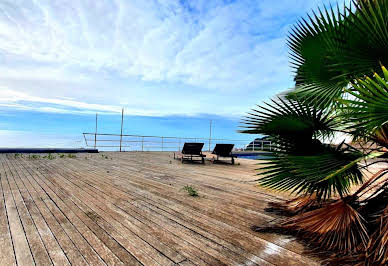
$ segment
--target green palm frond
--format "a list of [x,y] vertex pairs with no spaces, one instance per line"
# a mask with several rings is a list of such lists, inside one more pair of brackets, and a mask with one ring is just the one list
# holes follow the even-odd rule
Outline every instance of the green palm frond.
[[338,55],[338,67],[345,68],[346,70],[345,74],[349,77],[356,78],[370,73],[370,71],[379,71],[381,64],[385,65],[388,61],[388,53],[387,49],[388,45],[388,32],[387,28],[388,18],[388,2],[385,0],[375,0],[371,1],[363,1],[355,2],[356,7],[354,12],[350,12],[350,14],[346,20],[347,21],[345,31],[347,32],[346,37],[346,43],[343,47],[344,49]]
[[310,106],[297,100],[279,98],[257,108],[252,110],[242,121],[244,129],[240,131],[241,133],[260,134],[270,136],[271,140],[277,145],[278,149],[297,152],[300,153],[313,148],[317,139],[321,137],[328,137],[332,136],[335,129],[339,125],[339,121],[333,118],[331,110],[320,110],[314,106]]
[[343,19],[346,9],[341,13],[338,8],[337,10],[325,8],[324,10],[314,13],[305,20],[299,21],[289,34],[288,45],[291,51],[291,61],[296,73],[295,79],[296,83],[296,88],[295,93],[310,102],[327,104],[340,95],[347,82],[343,77],[342,69],[334,69],[329,67],[336,63],[335,56],[334,40],[341,44],[344,41],[338,39],[345,37],[339,33],[343,26]]
[[329,145],[321,144],[314,155],[296,155],[277,152],[261,164],[265,167],[259,169],[262,171],[259,173],[260,177],[258,181],[261,186],[278,190],[289,190],[297,194],[316,194],[318,199],[325,199],[330,198],[333,194],[337,194],[343,197],[348,194],[351,185],[363,183],[363,177],[358,164],[362,159],[366,158],[364,154],[348,148],[344,148],[342,144],[336,148]]
[[344,105],[341,107],[343,120],[348,122],[347,130],[355,136],[363,136],[369,138],[376,139],[378,143],[384,144],[384,140],[387,140],[385,132],[388,121],[388,70],[384,67],[382,67],[383,77],[375,73],[373,78],[367,77],[362,79],[358,79],[353,85],[352,89],[346,91],[353,97],[350,99],[339,99],[338,101]]
[[388,63],[388,32],[387,28],[388,20],[388,1],[382,0],[375,0],[367,4],[354,2],[354,8],[346,8],[342,11],[338,8],[331,7],[315,13],[308,19],[298,23],[290,34],[288,42],[292,52],[291,59],[296,72],[296,90],[292,93],[309,101],[321,106],[329,106],[333,100],[340,97],[349,83],[373,71],[379,71],[381,64]]

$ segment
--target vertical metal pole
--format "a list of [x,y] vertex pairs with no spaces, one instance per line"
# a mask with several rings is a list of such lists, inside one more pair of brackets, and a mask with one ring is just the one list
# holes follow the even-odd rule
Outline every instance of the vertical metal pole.
[[178,151],[182,150],[181,149],[181,138],[179,138],[179,146]]
[[255,149],[255,139],[253,142],[253,152]]
[[94,145],[94,149],[96,149],[96,140],[98,125],[98,114],[96,113],[95,128],[95,132]]
[[142,137],[142,151],[144,151],[144,137]]
[[210,120],[210,126],[209,131],[210,129],[209,136],[209,153],[211,150],[211,144],[212,130],[212,120]]
[[261,145],[263,152],[264,150],[264,141],[261,142],[262,145]]
[[162,137],[162,153],[164,149],[164,137]]
[[123,120],[124,112],[124,108],[122,108],[121,124],[121,128],[120,139],[120,153],[122,150],[122,141],[123,127]]

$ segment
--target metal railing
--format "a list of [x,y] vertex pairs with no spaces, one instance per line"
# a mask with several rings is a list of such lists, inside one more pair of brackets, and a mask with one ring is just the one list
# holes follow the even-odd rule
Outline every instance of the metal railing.
[[180,151],[185,142],[201,142],[205,144],[203,150],[207,150],[210,151],[214,149],[215,144],[220,143],[230,143],[235,145],[233,150],[246,151],[255,151],[272,150],[271,143],[270,141],[246,140],[220,139],[201,138],[179,137],[153,136],[129,135],[122,134],[92,133],[83,133],[85,144],[88,147],[98,148],[102,150],[137,151]]

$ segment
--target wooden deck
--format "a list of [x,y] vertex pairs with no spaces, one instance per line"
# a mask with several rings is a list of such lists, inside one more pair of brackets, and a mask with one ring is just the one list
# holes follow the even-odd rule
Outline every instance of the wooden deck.
[[[77,158],[33,159],[16,157],[12,154],[0,154],[0,265],[71,265],[114,265],[195,265],[314,265],[319,264],[317,259],[303,255],[306,248],[292,238],[274,234],[261,234],[250,230],[250,226],[266,223],[276,218],[263,211],[267,202],[280,200],[279,196],[258,188],[251,182],[254,178],[255,162],[239,158],[240,165],[212,164],[183,164],[173,160],[171,153],[128,153],[83,154],[78,154]],[[182,189],[186,184],[198,189],[199,197],[191,197]]]

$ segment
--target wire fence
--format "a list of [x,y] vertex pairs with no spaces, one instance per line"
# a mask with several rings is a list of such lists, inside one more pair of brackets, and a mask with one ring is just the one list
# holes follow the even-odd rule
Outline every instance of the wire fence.
[[234,144],[234,150],[239,151],[272,151],[272,145],[270,141],[262,140],[244,140],[222,139],[201,138],[179,137],[153,136],[130,135],[118,134],[90,133],[83,133],[85,144],[88,147],[97,148],[101,150],[138,151],[180,151],[185,142],[197,142],[204,143],[204,147],[203,150],[212,151],[216,144],[227,143]]

